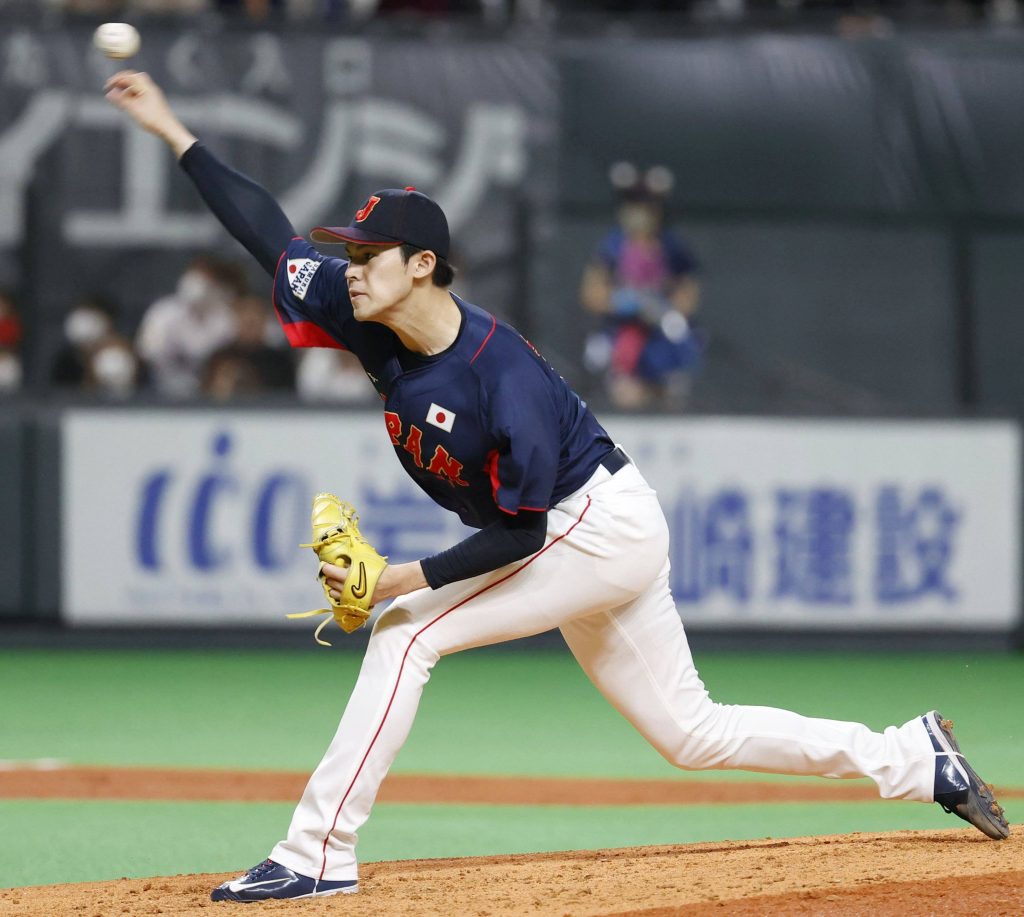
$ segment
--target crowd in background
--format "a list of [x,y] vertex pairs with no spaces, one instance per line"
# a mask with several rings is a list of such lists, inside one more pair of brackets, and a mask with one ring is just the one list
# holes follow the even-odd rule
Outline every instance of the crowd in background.
[[[838,27],[843,31],[852,28],[851,22],[869,22],[877,31],[894,18],[921,18],[945,21],[986,20],[1002,25],[1022,21],[1022,0],[46,0],[49,7],[76,14],[104,17],[143,15],[190,15],[213,12],[257,22],[278,18],[301,19],[321,18],[354,21],[393,16],[475,19],[490,23],[571,21],[583,16],[599,16],[611,21],[654,16],[698,21],[739,21],[749,18],[823,14],[838,17]],[[0,5],[16,6],[20,0],[0,0]]]
[[[61,341],[44,376],[51,391],[117,401],[143,396],[173,402],[202,400],[222,402],[277,395],[306,401],[345,404],[372,403],[376,395],[355,357],[340,348],[291,349],[266,295],[253,294],[242,263],[206,253],[188,262],[173,288],[132,316],[125,316],[110,296],[88,292],[69,305],[61,326]],[[622,161],[611,168],[609,177],[619,199],[612,222],[587,264],[580,266],[579,309],[591,326],[580,341],[582,364],[589,376],[575,383],[588,395],[596,393],[621,410],[684,409],[703,360],[706,336],[697,315],[700,292],[697,258],[687,242],[667,225],[665,209],[673,184],[672,173],[659,165],[642,170]],[[22,326],[14,294],[0,291],[0,394],[18,393],[25,375],[21,362]]]
[[319,17],[344,17],[357,19],[397,13],[408,13],[426,16],[465,16],[504,17],[536,15],[551,4],[545,0],[49,0],[49,6],[71,13],[104,17],[137,14],[188,15],[210,11],[239,16],[258,21],[281,16],[297,19]]
[[[51,321],[25,321],[34,314],[29,303],[18,303],[18,290],[0,290],[0,396],[24,391],[34,396],[56,391],[120,400],[144,396],[172,401],[210,400],[224,401],[276,394],[308,401],[372,404],[376,396],[355,359],[340,349],[290,350],[265,294],[253,295],[240,264],[205,255],[185,266],[176,285],[153,302],[114,303],[106,292],[83,290],[76,302],[54,304],[67,313],[60,330],[61,346],[50,361],[37,355],[55,351],[57,330]],[[598,394],[619,410],[686,409],[706,363],[710,372],[721,363],[724,337],[719,329],[712,361],[705,361],[708,338],[700,296],[700,264],[688,241],[669,229],[665,214],[672,181],[656,168],[620,165],[611,177],[620,199],[605,236],[587,261],[568,268],[579,280],[577,314],[582,318],[578,355],[585,373],[570,380],[587,398]],[[218,11],[259,21],[277,15],[371,15],[407,12],[439,17],[499,10],[507,17],[539,9],[602,12],[623,16],[693,11],[699,0],[457,0],[48,0],[49,8],[108,18],[129,18],[132,13]],[[824,7],[849,11],[848,34],[885,27],[874,13],[913,7],[912,0],[880,0],[866,5],[850,0],[773,0],[778,7]],[[799,368],[786,371],[785,384],[821,389],[822,381]],[[1015,0],[955,0],[978,9],[1017,8]],[[761,9],[769,0],[705,0],[724,8]],[[26,329],[45,336],[45,346],[26,347]],[[543,344],[542,331],[529,330]],[[0,0],[0,10],[16,0]]]
[[[266,298],[250,292],[240,263],[205,254],[188,263],[175,288],[149,305],[131,329],[117,304],[105,295],[87,293],[69,306],[62,325],[62,340],[46,373],[50,391],[117,402],[141,396],[174,402],[204,400],[220,402],[278,395],[310,401],[354,404],[374,400],[375,395],[356,359],[342,349],[291,350]],[[14,394],[20,390],[24,374],[21,362],[22,330],[15,296],[0,291],[0,394]]]

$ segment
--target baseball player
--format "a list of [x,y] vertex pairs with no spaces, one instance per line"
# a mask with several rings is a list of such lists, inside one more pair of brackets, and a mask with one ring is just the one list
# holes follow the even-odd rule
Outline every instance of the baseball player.
[[[583,402],[517,331],[452,292],[448,226],[440,206],[414,189],[387,189],[371,194],[349,225],[313,229],[312,241],[344,245],[345,258],[324,256],[296,233],[267,191],[215,158],[178,120],[155,83],[144,73],[121,71],[107,82],[107,99],[167,143],[213,213],[274,279],[273,301],[289,339],[294,346],[347,348],[358,357],[383,402],[386,431],[405,470],[432,499],[478,530],[461,543],[415,562],[385,566],[372,589],[372,602],[393,600],[373,629],[359,676],[334,738],[301,797],[286,835],[261,864],[212,891],[213,900],[252,901],[345,894],[357,891],[356,840],[382,782],[408,734],[432,667],[446,654],[558,628],[583,669],[604,695],[670,763],[685,769],[718,768],[874,780],[882,797],[937,802],[997,840],[1010,833],[1003,810],[960,752],[948,721],[934,710],[877,734],[862,724],[808,718],[777,708],[721,705],[710,700],[696,670],[668,583],[668,529],[656,496],[624,449],[616,446]],[[345,590],[347,570],[328,564],[322,574],[333,597]]]

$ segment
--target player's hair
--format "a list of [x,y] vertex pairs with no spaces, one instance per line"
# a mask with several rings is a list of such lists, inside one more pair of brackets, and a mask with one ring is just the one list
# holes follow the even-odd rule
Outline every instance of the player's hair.
[[[431,277],[433,285],[444,288],[450,286],[455,280],[455,269],[446,259],[436,256],[437,260]],[[400,247],[403,263],[407,263],[412,256],[423,250],[407,243],[403,243]]]

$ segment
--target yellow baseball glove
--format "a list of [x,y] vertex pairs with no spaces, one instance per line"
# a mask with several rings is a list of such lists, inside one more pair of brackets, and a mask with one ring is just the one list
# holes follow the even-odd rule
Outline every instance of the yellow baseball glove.
[[[352,633],[364,624],[369,617],[372,606],[371,600],[379,577],[387,565],[387,558],[379,554],[362,536],[358,528],[358,518],[353,507],[331,493],[320,493],[314,497],[311,517],[313,537],[312,543],[299,546],[312,548],[322,563],[318,576],[331,607],[287,615],[288,618],[304,618],[323,614],[331,616],[345,632]],[[351,569],[339,599],[332,598],[323,569],[323,562]],[[331,618],[323,619],[315,632],[315,640],[322,645],[332,645],[319,636]]]

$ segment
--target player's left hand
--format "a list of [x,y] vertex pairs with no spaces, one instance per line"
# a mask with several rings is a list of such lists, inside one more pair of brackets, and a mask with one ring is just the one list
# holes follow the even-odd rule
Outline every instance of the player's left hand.
[[[416,562],[388,565],[382,572],[370,599],[371,605],[423,588],[428,585],[424,577],[420,563]],[[339,599],[349,572],[347,568],[324,562],[321,567],[332,597]]]

